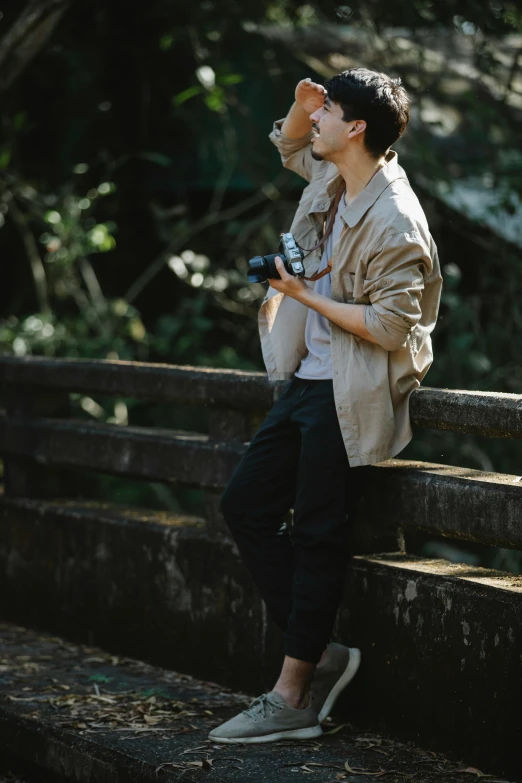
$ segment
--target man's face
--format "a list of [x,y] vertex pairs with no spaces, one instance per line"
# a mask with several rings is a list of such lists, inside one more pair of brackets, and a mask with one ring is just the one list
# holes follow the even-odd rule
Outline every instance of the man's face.
[[330,161],[338,158],[346,150],[349,143],[349,131],[351,124],[343,119],[343,111],[340,105],[326,97],[323,106],[309,116],[313,124],[312,157],[317,160],[326,160]]

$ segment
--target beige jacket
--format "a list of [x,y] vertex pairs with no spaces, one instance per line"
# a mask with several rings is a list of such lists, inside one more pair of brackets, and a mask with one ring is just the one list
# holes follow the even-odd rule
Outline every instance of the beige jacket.
[[[365,325],[379,343],[373,344],[331,323],[331,342],[334,396],[341,430],[351,467],[373,464],[397,455],[412,438],[409,414],[409,396],[420,384],[433,360],[431,337],[438,313],[442,282],[437,252],[423,211],[394,152],[389,151],[386,166],[377,173],[366,187],[344,210],[342,217],[347,226],[333,253],[331,279],[332,300],[357,304],[365,308]],[[290,229],[303,248],[312,247],[318,241],[326,213],[340,183],[340,176],[334,164],[314,160],[311,155],[310,136],[291,140],[281,134],[282,120],[276,122],[270,138],[281,154],[283,165],[308,180]],[[258,313],[262,352],[270,380],[290,379],[306,352],[305,331],[308,307],[270,287]],[[306,275],[311,276],[320,266],[320,251],[314,251],[305,260]]]

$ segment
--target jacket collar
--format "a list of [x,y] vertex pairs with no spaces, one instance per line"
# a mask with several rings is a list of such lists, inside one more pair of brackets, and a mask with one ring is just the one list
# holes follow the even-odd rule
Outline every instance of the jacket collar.
[[[363,190],[357,196],[341,213],[342,218],[351,229],[355,226],[391,183],[399,179],[403,179],[408,182],[406,174],[398,162],[398,154],[391,149],[386,157],[386,165],[375,174]],[[327,184],[325,188],[314,200],[311,211],[327,211],[336,193],[341,181],[341,177],[335,164],[331,164],[326,174]],[[325,209],[321,209],[324,205]]]

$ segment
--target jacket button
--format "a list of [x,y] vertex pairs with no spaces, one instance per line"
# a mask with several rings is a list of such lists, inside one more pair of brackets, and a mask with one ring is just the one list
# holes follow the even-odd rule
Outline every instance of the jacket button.
[[323,202],[322,202],[318,205],[318,209],[320,210],[324,210],[326,208],[326,204]]

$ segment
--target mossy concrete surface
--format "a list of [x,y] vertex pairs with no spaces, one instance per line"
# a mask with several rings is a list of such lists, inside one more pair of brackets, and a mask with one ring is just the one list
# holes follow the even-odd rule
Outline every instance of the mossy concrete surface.
[[[264,607],[231,539],[205,528],[201,520],[133,512],[96,505],[7,500],[0,504],[0,618],[51,631],[80,643],[96,644],[116,655],[127,655],[255,694],[271,688],[282,661],[281,633],[268,621]],[[522,577],[399,554],[353,558],[336,631],[337,638],[363,651],[363,664],[349,697],[340,699],[340,714],[370,729],[379,729],[453,756],[472,758],[477,765],[513,776],[519,773],[520,761],[522,682],[520,675],[522,642]]]
[[[391,737],[362,731],[355,725],[333,720],[324,724],[324,734],[315,740],[255,745],[216,745],[206,738],[209,730],[247,706],[253,695],[232,692],[221,686],[137,661],[13,625],[1,624],[0,635],[0,771],[19,770],[27,781],[73,781],[77,783],[138,783],[142,781],[213,781],[217,783],[282,783],[306,774],[317,783],[344,781],[355,783],[381,777],[390,783],[438,783],[461,783],[482,773],[468,758],[457,764],[432,751],[396,741]],[[487,781],[500,780],[493,775]]]

